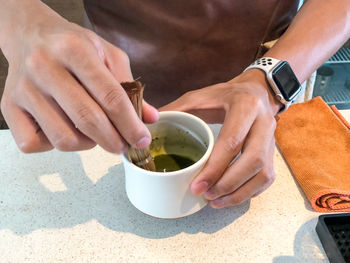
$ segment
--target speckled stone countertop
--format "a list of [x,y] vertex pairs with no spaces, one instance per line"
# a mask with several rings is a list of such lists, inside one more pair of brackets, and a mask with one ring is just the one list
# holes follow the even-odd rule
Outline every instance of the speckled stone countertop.
[[[63,153],[55,150],[45,153],[25,155],[18,150],[9,131],[0,131],[0,262],[255,262],[328,262],[315,230],[319,213],[314,212],[290,173],[279,152],[275,151],[274,165],[277,177],[273,185],[261,195],[239,206],[217,210],[207,207],[192,216],[175,220],[163,220],[151,218],[135,209],[128,200],[124,188],[124,176],[120,156],[110,154],[98,147],[88,151],[72,153]],[[344,116],[350,120],[350,111],[343,111]],[[221,126],[212,125],[213,130],[216,134]]]

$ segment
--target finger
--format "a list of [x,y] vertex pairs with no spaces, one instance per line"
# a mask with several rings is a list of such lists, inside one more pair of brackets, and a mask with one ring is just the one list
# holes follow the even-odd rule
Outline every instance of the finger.
[[94,142],[76,129],[72,123],[66,115],[53,99],[46,97],[33,87],[27,87],[26,89],[31,91],[26,94],[26,101],[24,105],[28,111],[34,118],[53,146],[59,150],[64,151],[73,151],[90,149],[95,146]]
[[274,138],[272,138],[269,151],[269,155],[268,160],[266,164],[260,172],[231,194],[224,196],[209,202],[209,205],[215,208],[220,208],[230,206],[238,205],[255,196],[261,193],[269,187],[274,181],[276,176],[273,167],[273,156],[275,147]]
[[113,45],[107,41],[103,40],[105,39],[100,39],[102,42],[100,47],[97,43],[99,52],[103,54],[102,57],[104,58],[103,61],[118,83],[127,82],[133,81],[133,78],[132,73],[130,67],[130,63],[128,58],[124,53],[120,53],[120,50],[118,49]]
[[[112,74],[115,79],[116,79],[118,83],[127,82],[133,81],[133,77],[131,72],[129,60],[125,55],[122,55],[122,60],[118,50],[115,49],[117,48],[107,41],[101,39],[101,40],[106,48],[100,47],[98,48],[104,50],[102,57],[105,64]],[[152,123],[156,122],[159,118],[159,114],[157,110],[152,106],[143,100],[143,121],[147,123]]]
[[[61,56],[63,65],[78,78],[84,87],[106,114],[110,120],[117,129],[120,135],[132,146],[138,148],[142,148],[148,146],[151,141],[151,137],[149,131],[139,118],[130,101],[126,93],[113,75],[106,66],[93,46],[87,46],[76,52],[69,51],[65,56]],[[121,61],[121,66],[117,71],[128,70],[123,68],[130,68],[127,56],[120,50],[116,48],[109,50],[109,55],[113,53],[115,57]],[[128,78],[130,77],[124,76],[127,81],[133,80]]]
[[142,104],[143,108],[143,121],[146,123],[153,123],[157,121],[158,121],[159,117],[159,113],[158,113],[157,109],[156,109],[145,101],[144,99]]
[[262,173],[263,179],[264,179],[262,184],[258,187],[256,192],[251,196],[254,197],[260,194],[268,188],[274,181],[276,177],[275,171],[274,170],[273,161],[275,149],[275,138],[273,137],[271,142],[269,155],[267,156],[269,157],[267,162],[263,169],[265,171]]
[[[38,57],[30,67],[34,67],[34,71],[37,73],[32,78],[36,87],[48,96],[52,96],[72,122],[77,129],[89,138],[106,150],[113,153],[119,153],[126,150],[127,146],[108,118],[99,106],[80,85],[67,70],[46,57]],[[28,89],[25,97],[31,97],[32,90]],[[37,105],[38,102],[33,102],[32,105]],[[40,116],[40,111],[35,115]],[[35,95],[32,100],[35,100]]]
[[[111,43],[102,39],[103,43],[106,48],[104,50],[105,58],[104,60],[107,67],[115,78],[119,83],[132,81],[133,78],[130,67],[129,59],[123,55],[121,60],[119,52]],[[143,121],[146,123],[152,123],[156,122],[159,118],[159,114],[157,110],[152,106],[143,100]]]
[[254,176],[259,173],[269,159],[271,141],[273,137],[275,128],[275,122],[273,116],[259,117],[254,123],[247,137],[242,150],[242,153],[237,159],[225,172],[218,182],[203,195],[209,200],[213,200],[231,193],[240,187]]
[[248,133],[250,128],[256,117],[254,113],[246,114],[251,112],[250,105],[243,103],[235,103],[227,114],[215,145],[207,163],[201,172],[193,181],[191,185],[191,189],[194,194],[201,194],[208,190],[213,185],[217,182],[231,162],[240,151],[243,144],[244,140]]
[[38,125],[35,121],[32,116],[22,109],[16,105],[11,103],[7,103],[7,105],[2,107],[2,112],[17,145],[20,150],[25,153],[31,153],[42,152],[50,150],[53,148],[49,141]]

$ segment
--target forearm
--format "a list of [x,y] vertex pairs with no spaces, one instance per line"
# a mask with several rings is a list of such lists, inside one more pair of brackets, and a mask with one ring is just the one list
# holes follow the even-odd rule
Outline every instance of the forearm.
[[343,45],[346,40],[350,38],[350,0],[309,0],[300,10],[288,29],[275,45],[265,55],[281,59],[286,60],[290,63],[301,83],[304,81],[323,63]]
[[11,49],[15,42],[19,43],[23,41],[23,37],[25,36],[27,32],[31,32],[35,26],[39,23],[44,23],[47,16],[57,15],[52,10],[39,0],[0,0],[0,47],[6,55],[7,51]]

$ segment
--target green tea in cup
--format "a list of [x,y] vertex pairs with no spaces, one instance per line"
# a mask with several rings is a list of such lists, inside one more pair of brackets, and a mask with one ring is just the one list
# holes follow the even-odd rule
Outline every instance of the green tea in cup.
[[201,140],[201,139],[192,132],[182,126],[169,123],[164,123],[158,125],[156,130],[151,131],[152,137],[152,142],[150,146],[150,152],[155,164],[157,172],[171,172],[186,168],[198,161],[203,156],[207,149],[207,147]]

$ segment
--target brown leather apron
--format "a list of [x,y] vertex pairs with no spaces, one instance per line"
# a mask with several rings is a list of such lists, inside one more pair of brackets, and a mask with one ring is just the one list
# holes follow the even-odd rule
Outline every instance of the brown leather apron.
[[146,86],[144,97],[155,106],[161,106],[175,99],[187,91],[200,88],[229,80],[241,73],[244,68],[263,54],[262,44],[277,38],[286,30],[296,13],[299,1],[295,0],[84,0],[86,11],[94,30],[102,37],[124,50],[130,57],[132,73],[135,78],[139,77]]

